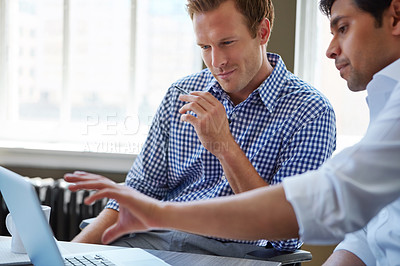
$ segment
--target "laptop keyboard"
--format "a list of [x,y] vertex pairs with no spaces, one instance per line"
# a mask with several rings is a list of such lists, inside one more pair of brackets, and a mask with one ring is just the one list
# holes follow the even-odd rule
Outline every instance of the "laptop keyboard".
[[115,264],[111,262],[102,256],[100,255],[84,255],[82,256],[78,256],[66,258],[64,258],[64,265],[66,266],[91,265],[89,266],[97,265],[101,265],[114,266]]

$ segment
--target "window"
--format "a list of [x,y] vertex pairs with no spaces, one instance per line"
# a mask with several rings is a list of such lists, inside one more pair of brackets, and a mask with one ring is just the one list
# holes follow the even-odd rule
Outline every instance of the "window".
[[186,0],[0,0],[0,98],[1,146],[58,150],[137,154],[140,150],[155,112],[170,84],[180,78],[201,69],[202,65],[201,56],[195,43],[191,20],[185,10]]
[[[23,160],[20,164],[33,166],[74,167],[121,171],[126,172],[134,159],[121,154],[137,154],[141,149],[154,113],[169,85],[177,79],[200,70],[202,65],[200,54],[196,46],[191,22],[185,10],[185,0],[0,0],[0,163],[5,164]],[[333,61],[325,57],[325,51],[331,39],[328,21],[318,10],[318,0],[303,1],[297,0],[297,13],[295,74],[308,81],[323,92],[330,100],[336,112],[338,132],[338,150],[359,140],[364,133],[368,123],[368,110],[365,101],[365,92],[350,92],[334,66]],[[52,151],[35,161],[38,149]],[[66,164],[60,162],[66,154],[70,155]]]
[[326,58],[325,53],[331,40],[329,21],[320,11],[318,7],[318,0],[305,1],[297,1],[297,16],[295,73],[313,85],[325,94],[332,104],[336,114],[337,124],[337,151],[338,151],[359,141],[364,134],[367,128],[369,119],[369,113],[365,98],[367,92],[351,92],[348,88],[345,80],[341,78],[334,64],[334,60]]

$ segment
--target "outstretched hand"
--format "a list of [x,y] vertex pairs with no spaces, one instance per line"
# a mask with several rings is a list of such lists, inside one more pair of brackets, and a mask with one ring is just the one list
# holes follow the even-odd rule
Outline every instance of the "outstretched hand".
[[84,202],[89,205],[102,198],[111,198],[116,200],[119,204],[120,208],[117,222],[111,226],[103,233],[102,240],[103,243],[108,244],[124,234],[141,231],[147,231],[156,228],[157,220],[151,217],[156,217],[155,212],[163,203],[142,194],[129,187],[119,185],[107,178],[102,176],[83,172],[75,172],[72,174],[65,174],[64,179],[68,182],[72,182],[75,183],[69,186],[70,191],[84,190],[97,190],[97,192],[86,198]]

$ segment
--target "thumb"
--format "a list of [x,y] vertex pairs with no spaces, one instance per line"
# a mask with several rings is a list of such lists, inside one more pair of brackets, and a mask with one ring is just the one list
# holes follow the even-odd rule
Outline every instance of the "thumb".
[[117,223],[107,228],[109,229],[106,229],[102,236],[102,243],[107,244],[111,243],[112,242],[121,236],[127,233],[131,233],[127,230],[123,230],[119,223]]

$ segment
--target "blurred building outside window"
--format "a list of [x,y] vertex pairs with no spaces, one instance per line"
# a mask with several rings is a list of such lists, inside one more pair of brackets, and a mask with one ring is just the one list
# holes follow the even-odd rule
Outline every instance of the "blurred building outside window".
[[187,75],[201,70],[202,64],[199,48],[196,46],[191,21],[185,9],[186,0],[0,0],[0,45],[0,93],[0,146],[8,147],[74,151],[136,154],[140,151],[157,108],[171,83]]

